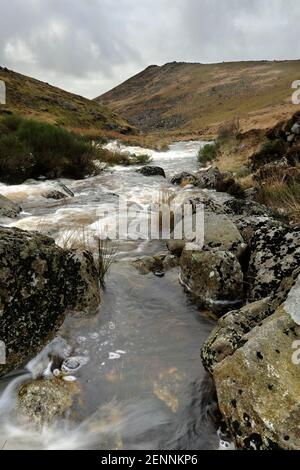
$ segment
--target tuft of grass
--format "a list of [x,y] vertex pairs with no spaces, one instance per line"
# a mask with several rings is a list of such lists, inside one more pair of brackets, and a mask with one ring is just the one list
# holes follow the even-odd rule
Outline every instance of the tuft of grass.
[[295,181],[295,182],[288,184],[284,181],[273,178],[268,179],[270,180],[265,180],[263,184],[257,186],[256,200],[261,203],[288,215],[291,219],[293,221],[299,222],[300,218],[300,183]]
[[117,248],[108,238],[104,238],[99,234],[95,234],[84,227],[80,227],[75,229],[65,231],[61,233],[59,238],[57,241],[58,245],[67,250],[74,250],[87,251],[92,253],[99,281],[104,288],[105,284],[105,279],[115,259]]
[[205,165],[210,162],[216,159],[218,155],[218,144],[216,143],[210,143],[212,144],[207,144],[199,150],[198,155],[198,160],[200,164]]
[[96,250],[94,253],[94,258],[98,275],[99,280],[102,286],[105,286],[105,279],[115,259],[116,253],[116,248],[108,238],[103,239],[102,237],[97,235],[94,238],[96,245]]

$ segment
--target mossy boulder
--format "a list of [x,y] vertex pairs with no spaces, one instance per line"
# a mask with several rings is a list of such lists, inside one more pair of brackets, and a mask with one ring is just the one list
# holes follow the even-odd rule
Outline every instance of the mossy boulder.
[[63,322],[67,312],[87,311],[95,308],[96,303],[100,301],[99,287],[96,270],[91,256],[87,253],[79,254],[59,248],[52,239],[36,232],[27,232],[14,228],[2,228],[0,230],[0,340],[5,343],[6,351],[6,364],[0,365],[0,376],[23,365],[41,350],[54,336],[56,332]]
[[224,314],[230,310],[243,304],[243,275],[241,267],[236,257],[230,251],[205,251],[197,248],[197,246],[192,244],[187,244],[180,259],[180,281],[193,296],[200,307],[207,308],[218,314]]
[[292,360],[295,352],[295,344],[300,341],[300,326],[296,325],[282,305],[277,311],[244,337],[244,345],[238,349],[234,354],[227,357],[214,368],[214,378],[216,386],[220,410],[238,447],[251,450],[267,450],[280,449],[299,450],[300,446],[300,395],[299,364]]

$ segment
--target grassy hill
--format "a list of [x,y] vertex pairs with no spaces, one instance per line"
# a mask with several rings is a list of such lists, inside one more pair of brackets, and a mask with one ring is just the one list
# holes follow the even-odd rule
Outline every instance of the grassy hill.
[[300,61],[261,61],[259,62],[240,62],[215,64],[171,63],[161,66],[151,66],[112,90],[97,98],[97,102],[106,105],[123,116],[131,123],[147,133],[154,132],[171,135],[186,136],[190,135],[215,136],[221,124],[239,117],[242,132],[255,128],[261,129],[268,128],[291,115],[297,108],[291,101],[292,92],[291,85],[293,81],[300,79]]
[[7,93],[6,91],[7,102],[6,106],[0,105],[0,116],[12,113],[25,117],[29,117],[33,119],[51,124],[57,124],[66,128],[83,133],[97,133],[101,132],[106,133],[113,132],[125,134],[129,134],[136,131],[124,119],[119,117],[106,106],[82,97],[62,90],[45,83],[9,70],[5,68],[0,67],[0,80],[5,81]]

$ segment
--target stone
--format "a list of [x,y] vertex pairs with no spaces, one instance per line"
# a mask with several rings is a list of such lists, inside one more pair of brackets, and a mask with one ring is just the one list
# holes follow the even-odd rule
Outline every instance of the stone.
[[184,182],[186,186],[187,185],[191,184],[192,185],[197,185],[198,181],[198,179],[196,175],[191,173],[185,172],[181,172],[181,173],[174,175],[171,179],[171,183],[175,185],[182,185]]
[[201,357],[203,365],[208,372],[213,373],[215,367],[226,357],[233,354],[238,348],[244,344],[243,337],[269,315],[268,314],[269,298],[266,298],[253,303],[248,304],[238,310],[230,312],[221,318],[209,337],[204,344],[201,351]]
[[16,218],[18,215],[22,210],[22,208],[17,204],[2,195],[0,195],[0,216],[12,218]]
[[205,212],[204,219],[204,245],[206,249],[217,249],[221,251],[230,251],[235,254],[238,258],[241,257],[247,247],[236,225],[231,221],[227,215],[223,214],[217,214],[210,212]]
[[300,228],[287,226],[268,220],[269,219],[258,220],[251,226],[248,243],[251,250],[251,254],[247,273],[248,285],[248,297],[250,302],[258,300],[276,293],[283,279],[290,277],[300,264]]
[[285,311],[289,314],[293,321],[299,326],[300,324],[300,276],[299,276],[295,284],[292,288],[285,302],[284,307]]
[[0,227],[0,340],[5,343],[6,351],[6,364],[0,365],[0,376],[22,366],[43,349],[46,344],[53,338],[63,322],[67,312],[84,312],[95,309],[96,299],[100,301],[100,291],[96,269],[91,255],[86,253],[81,254],[59,248],[52,239],[36,232],[27,232],[14,228],[8,228]]
[[166,252],[162,252],[164,253],[159,253],[153,256],[145,256],[133,261],[133,265],[141,274],[145,275],[151,273],[155,274],[158,277],[167,271],[179,265],[179,258]]
[[292,126],[291,130],[292,134],[300,135],[300,125],[297,123],[296,123]]
[[200,307],[208,309],[220,315],[224,314],[234,308],[242,305],[244,297],[243,290],[243,275],[241,267],[237,259],[231,252],[225,251],[205,251],[197,249],[195,245],[191,244],[187,244],[180,259],[180,281],[183,285],[192,295]]
[[222,178],[222,175],[220,171],[217,167],[211,167],[207,169],[200,170],[197,175],[198,177],[198,186],[202,188],[203,189],[215,189]]
[[[190,216],[186,216],[183,221],[184,234],[183,241],[180,240],[170,241],[167,244],[170,251],[178,249],[178,253],[183,247],[185,242],[195,242],[197,237],[198,241],[202,238],[203,243],[203,248],[207,250],[230,251],[236,255],[239,259],[243,254],[247,247],[242,236],[237,227],[226,214],[218,213],[218,214],[208,211],[204,211],[203,226],[198,229],[199,233],[196,235],[195,219]],[[176,235],[179,232],[177,224],[175,230]]]
[[43,197],[47,199],[51,199],[60,200],[64,199],[68,197],[67,195],[61,192],[56,190],[53,190],[42,194]]
[[18,392],[17,401],[17,411],[26,419],[38,429],[41,430],[44,425],[49,425],[54,424],[56,419],[62,419],[71,408],[73,404],[75,397],[80,394],[80,390],[76,382],[70,382],[54,378],[51,380],[38,380],[27,383],[21,386]]
[[143,175],[148,177],[157,176],[161,176],[165,178],[166,178],[165,172],[163,168],[154,166],[145,166],[140,169],[136,171],[140,173]]

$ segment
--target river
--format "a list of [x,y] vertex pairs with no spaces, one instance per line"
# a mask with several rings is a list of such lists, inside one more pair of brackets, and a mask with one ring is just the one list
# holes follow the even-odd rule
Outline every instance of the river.
[[[66,342],[76,350],[76,354],[87,358],[87,363],[76,375],[83,397],[75,404],[69,417],[40,432],[19,422],[15,405],[18,385],[27,380],[46,358],[43,353],[23,371],[0,381],[0,448],[13,449],[213,449],[219,448],[219,439],[215,428],[207,416],[211,405],[212,393],[200,360],[200,349],[215,323],[193,304],[178,282],[178,268],[172,269],[162,278],[152,275],[141,275],[130,262],[138,256],[155,253],[165,248],[162,242],[156,241],[119,241],[117,257],[109,273],[98,314],[88,318],[67,318],[54,344]],[[136,172],[136,167],[116,167],[97,176],[78,181],[62,180],[74,193],[75,197],[58,201],[48,200],[42,197],[43,192],[57,186],[57,182],[41,181],[30,181],[18,186],[0,185],[0,193],[21,204],[23,211],[19,218],[9,224],[27,230],[36,229],[48,234],[60,242],[66,232],[80,225],[92,230],[96,227],[99,208],[105,208],[108,203],[117,206],[119,198],[136,203],[143,207],[149,205],[155,194],[163,191],[192,194],[195,190],[177,188],[168,182],[171,176],[181,171],[193,171],[197,169],[196,155],[202,143],[198,142],[174,143],[167,152],[146,151],[152,155],[153,164],[164,168],[167,178],[157,177],[147,178]],[[128,148],[132,152],[146,152],[136,148]]]

